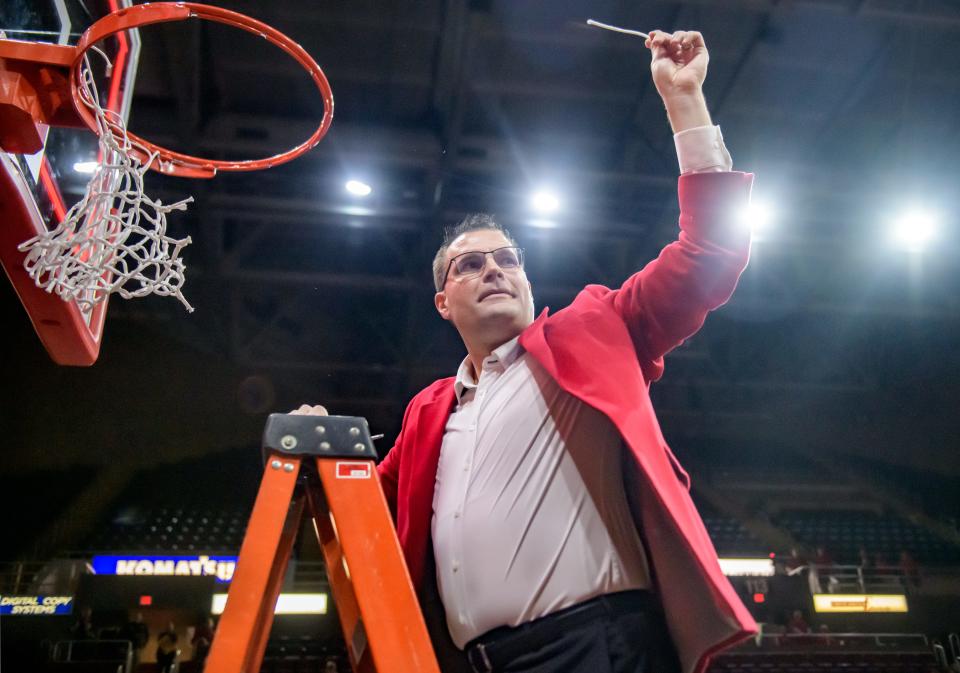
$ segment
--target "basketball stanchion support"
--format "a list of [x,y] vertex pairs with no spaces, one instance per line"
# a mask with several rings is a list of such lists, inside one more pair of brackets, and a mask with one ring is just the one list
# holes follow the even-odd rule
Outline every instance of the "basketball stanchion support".
[[247,528],[225,607],[204,669],[205,673],[259,673],[276,605],[297,532],[305,512],[312,518],[325,560],[332,597],[336,605],[353,670],[359,673],[439,673],[439,669],[375,469],[375,452],[365,419],[357,417],[271,414],[264,432],[265,472]]

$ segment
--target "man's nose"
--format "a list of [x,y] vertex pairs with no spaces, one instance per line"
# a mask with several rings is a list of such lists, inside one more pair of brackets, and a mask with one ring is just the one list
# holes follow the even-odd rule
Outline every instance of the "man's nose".
[[504,277],[504,273],[501,267],[497,263],[493,257],[493,255],[488,253],[485,257],[485,261],[484,265],[483,274],[484,280],[493,277]]

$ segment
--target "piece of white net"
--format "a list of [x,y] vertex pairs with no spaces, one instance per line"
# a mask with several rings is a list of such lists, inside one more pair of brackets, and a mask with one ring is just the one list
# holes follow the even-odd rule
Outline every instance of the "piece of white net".
[[[80,75],[80,85],[85,104],[95,113],[98,128],[100,160],[81,200],[71,208],[58,226],[21,244],[18,249],[26,253],[25,269],[39,287],[57,294],[66,301],[76,302],[85,314],[114,292],[126,299],[154,294],[175,297],[192,313],[193,308],[180,291],[185,281],[185,265],[179,254],[191,241],[190,236],[177,240],[167,235],[167,213],[176,210],[185,211],[192,197],[167,205],[144,194],[144,176],[158,156],[131,142],[121,115],[101,106],[90,63],[85,59]],[[136,148],[148,156],[144,162],[131,152]]]

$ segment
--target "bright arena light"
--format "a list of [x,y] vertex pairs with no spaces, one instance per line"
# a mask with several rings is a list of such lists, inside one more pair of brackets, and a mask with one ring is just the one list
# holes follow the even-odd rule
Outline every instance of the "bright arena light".
[[917,209],[906,212],[895,221],[893,227],[893,236],[896,241],[911,252],[920,252],[929,244],[936,235],[937,225],[937,218],[932,212]]
[[751,231],[755,236],[763,234],[767,232],[774,218],[774,211],[772,207],[769,203],[761,200],[752,200],[750,204],[741,214],[740,218],[743,224],[751,229]]
[[531,206],[536,212],[547,214],[556,212],[560,206],[559,198],[552,192],[548,190],[539,190],[532,195],[531,200]]
[[[326,614],[328,606],[328,596],[324,593],[307,593],[303,594],[291,593],[281,593],[278,597],[274,612],[275,615],[288,614]],[[222,614],[227,602],[228,594],[217,593],[212,596],[211,613],[217,615]]]
[[372,191],[372,187],[368,184],[357,180],[350,180],[346,183],[345,187],[348,192],[356,196],[364,197],[369,195]]
[[76,172],[84,174],[90,174],[94,173],[97,167],[97,161],[83,161],[81,162],[76,162],[73,164],[73,168]]
[[719,558],[718,561],[722,571],[727,576],[773,576],[775,572],[774,564],[772,558]]

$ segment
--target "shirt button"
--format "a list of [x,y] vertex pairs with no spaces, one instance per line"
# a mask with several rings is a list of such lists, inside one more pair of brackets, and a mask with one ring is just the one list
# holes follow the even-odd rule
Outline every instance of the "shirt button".
[[458,572],[458,571],[460,567],[459,563],[455,560],[452,565],[452,568],[453,572]]
[[457,511],[454,513],[454,517],[458,519],[459,517],[460,519],[461,513],[458,511]]

